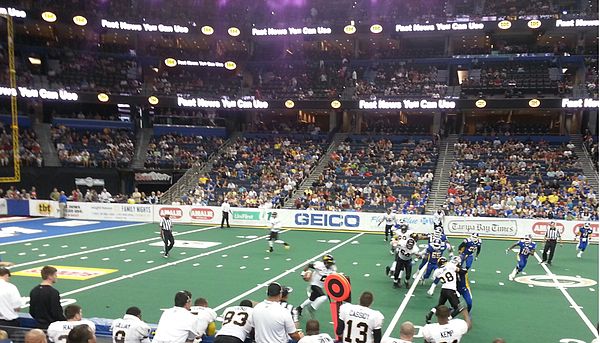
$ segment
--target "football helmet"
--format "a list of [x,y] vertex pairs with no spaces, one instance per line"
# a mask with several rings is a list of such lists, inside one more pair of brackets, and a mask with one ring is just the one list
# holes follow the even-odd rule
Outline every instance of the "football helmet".
[[453,263],[457,265],[457,267],[458,265],[459,267],[462,262],[462,260],[460,256],[453,256],[451,259],[451,263]]
[[479,234],[477,233],[473,233],[471,236],[471,240],[474,242],[478,242],[479,240]]
[[430,246],[434,249],[436,250],[440,249],[442,245],[442,241],[439,239],[435,238],[430,242]]
[[327,267],[331,266],[336,263],[332,255],[331,254],[327,254],[322,257],[322,260]]
[[440,268],[444,266],[448,261],[446,257],[440,257],[438,260],[438,267]]
[[583,227],[586,229],[590,229],[590,227],[591,227],[589,223],[586,222]]
[[524,242],[529,244],[530,243],[532,242],[532,236],[529,234],[528,234],[524,236],[523,239]]
[[411,238],[407,239],[406,243],[406,247],[409,249],[413,249],[413,248],[415,244],[415,240]]

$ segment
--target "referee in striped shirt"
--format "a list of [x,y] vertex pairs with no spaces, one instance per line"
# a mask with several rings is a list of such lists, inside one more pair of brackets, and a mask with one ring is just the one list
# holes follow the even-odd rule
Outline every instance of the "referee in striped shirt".
[[545,244],[542,257],[542,263],[547,263],[545,264],[550,265],[554,255],[557,242],[558,240],[562,247],[562,241],[560,231],[556,228],[556,224],[553,220],[550,224],[550,228],[546,231],[545,238]]
[[160,225],[161,231],[160,235],[165,245],[164,253],[164,257],[167,258],[171,249],[173,248],[174,244],[174,237],[172,231],[172,222],[169,214],[165,214],[164,218],[161,218]]

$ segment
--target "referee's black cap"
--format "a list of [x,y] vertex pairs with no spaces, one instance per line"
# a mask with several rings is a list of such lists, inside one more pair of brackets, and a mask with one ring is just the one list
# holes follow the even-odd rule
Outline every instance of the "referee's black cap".
[[276,296],[282,294],[283,289],[281,285],[279,283],[273,282],[268,285],[267,292],[267,296],[271,297]]

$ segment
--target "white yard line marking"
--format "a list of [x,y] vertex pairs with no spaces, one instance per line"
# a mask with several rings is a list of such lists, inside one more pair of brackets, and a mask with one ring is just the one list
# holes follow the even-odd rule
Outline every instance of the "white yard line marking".
[[427,269],[427,265],[425,265],[418,273],[411,286],[407,293],[406,293],[404,298],[398,309],[391,320],[384,334],[383,333],[383,338],[388,338],[392,333],[401,316],[412,297],[413,294],[420,281],[419,281]]
[[96,229],[84,231],[75,232],[63,234],[51,236],[47,236],[16,241],[12,242],[8,242],[0,243],[0,246],[7,245],[24,243],[25,242],[29,242],[49,239],[62,237],[78,235],[82,234],[99,232],[130,227],[148,224],[150,223],[134,223],[136,224],[131,224],[120,226],[112,227],[101,229]]
[[[179,260],[172,262],[167,263],[154,267],[118,277],[84,287],[69,291],[61,294],[61,296],[66,296],[82,292],[87,290],[96,288],[105,285],[117,282],[122,280],[129,279],[144,274],[148,273],[165,268],[173,266],[199,258],[207,256],[254,242],[256,241],[263,240],[268,237],[268,235],[264,235],[251,240],[246,241],[207,252],[185,258],[186,259]],[[281,233],[288,231],[289,230],[285,230]]]
[[269,283],[274,282],[283,277],[291,273],[295,273],[297,269],[305,266],[309,263],[319,258],[323,255],[339,248],[347,244],[365,234],[366,233],[362,232],[320,253],[315,256],[310,258],[278,275],[260,284],[235,297],[230,299],[223,303],[213,308],[216,312],[235,302],[243,298],[268,285]]
[[[95,252],[108,250],[132,245],[140,243],[144,243],[156,240],[161,240],[160,236],[146,239],[135,241],[109,246],[88,250],[80,252],[62,255],[47,258],[18,264],[10,267],[13,269],[29,265],[41,263],[58,259],[63,259],[80,255],[87,254]],[[219,227],[217,226],[211,226],[213,227],[208,227],[174,234],[174,236],[178,236],[210,230]],[[121,249],[118,251],[125,251],[125,249]]]
[[[580,306],[576,304],[574,300],[563,285],[559,282],[555,274],[544,264],[540,264],[545,271],[552,279],[556,286],[556,288],[560,290],[570,304],[570,307],[574,309],[595,337],[598,337],[598,332],[595,327],[590,320],[582,310]],[[538,262],[541,262],[542,260],[536,251],[534,255]]]

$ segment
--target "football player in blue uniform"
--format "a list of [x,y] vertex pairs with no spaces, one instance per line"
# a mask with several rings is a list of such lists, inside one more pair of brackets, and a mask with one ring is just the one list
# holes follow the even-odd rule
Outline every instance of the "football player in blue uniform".
[[589,241],[593,232],[593,230],[590,225],[589,223],[585,223],[583,227],[579,228],[579,230],[576,234],[575,240],[579,239],[579,243],[577,246],[577,250],[579,250],[577,254],[577,258],[581,258],[583,253],[586,249],[589,243]]
[[465,238],[463,242],[459,245],[458,249],[462,263],[461,264],[461,268],[463,263],[464,263],[467,269],[471,268],[473,261],[477,259],[481,251],[482,242],[480,238],[478,233],[472,233],[471,237]]
[[518,262],[517,265],[508,277],[510,281],[513,281],[515,276],[520,272],[522,272],[527,264],[528,257],[534,254],[536,247],[536,243],[532,241],[531,235],[524,235],[524,238],[510,246],[506,251],[506,254],[515,247],[519,246],[519,253],[517,254],[517,258]]
[[[432,272],[438,268],[438,261],[442,256],[445,250],[452,247],[448,243],[436,238],[431,240],[426,249],[419,254],[422,256],[424,256],[420,265],[418,270],[420,270],[426,265],[427,265],[425,273],[421,279],[422,283],[426,278],[427,279],[431,276]],[[418,272],[412,277],[416,278]]]

